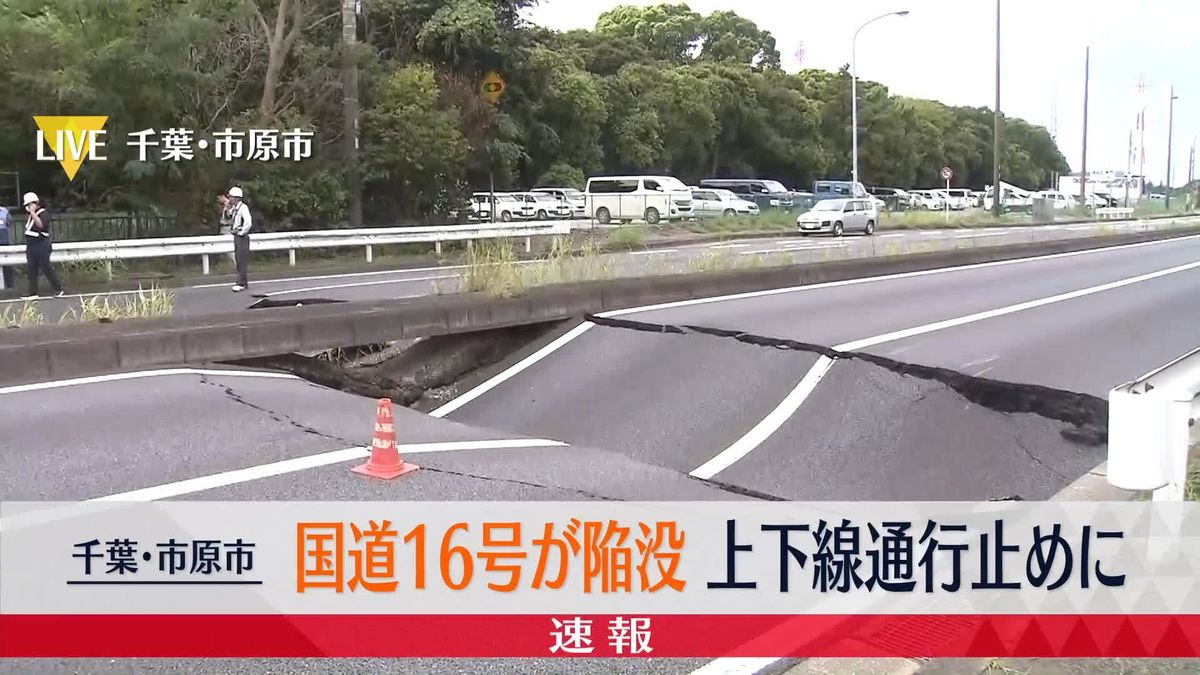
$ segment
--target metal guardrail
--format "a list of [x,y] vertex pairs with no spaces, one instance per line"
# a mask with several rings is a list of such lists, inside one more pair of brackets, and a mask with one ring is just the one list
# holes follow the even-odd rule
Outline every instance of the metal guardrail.
[[1133,214],[1134,208],[1111,207],[1109,208],[1099,208],[1094,211],[1098,220],[1124,219],[1130,218]]
[[[432,242],[439,253],[443,242],[501,238],[525,238],[525,250],[531,250],[531,237],[570,234],[571,221],[536,221],[526,222],[417,227],[378,228],[252,233],[250,237],[250,251],[289,251],[289,263],[295,265],[295,252],[300,249],[354,247],[364,246],[367,263],[373,260],[373,246]],[[231,254],[235,248],[233,238],[228,235],[54,243],[51,260],[55,262],[100,260],[106,261],[180,256],[201,256],[203,273],[210,273],[210,255]],[[24,246],[0,246],[0,266],[22,265],[26,262]]]
[[1200,348],[1137,379],[1112,389],[1109,394],[1108,481],[1118,488],[1143,491],[1152,490],[1154,501],[1183,501],[1188,474],[1191,427],[1200,414]]

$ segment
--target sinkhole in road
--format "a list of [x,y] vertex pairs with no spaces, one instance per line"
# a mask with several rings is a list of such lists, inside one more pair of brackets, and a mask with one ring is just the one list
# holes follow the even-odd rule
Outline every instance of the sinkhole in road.
[[390,398],[394,403],[426,412],[456,397],[475,381],[486,375],[489,367],[499,364],[554,330],[561,322],[550,322],[497,329],[328,350],[317,354],[284,354],[236,361],[231,364],[287,372],[319,385],[371,398]]
[[[237,364],[285,371],[321,385],[364,396],[392,398],[395,403],[427,411],[459,395],[488,372],[489,368],[505,365],[530,346],[571,322],[559,321],[334,350],[312,355],[288,354],[237,361]],[[584,318],[597,326],[653,333],[704,336],[731,340],[758,347],[793,350],[838,360],[863,362],[898,375],[941,383],[972,403],[1002,414],[1029,413],[1066,424],[1061,434],[1069,441],[1089,446],[1099,446],[1107,441],[1107,403],[1096,396],[1032,384],[1007,382],[969,375],[950,369],[905,362],[865,352],[844,352],[822,345],[708,326],[664,324],[590,315]]]

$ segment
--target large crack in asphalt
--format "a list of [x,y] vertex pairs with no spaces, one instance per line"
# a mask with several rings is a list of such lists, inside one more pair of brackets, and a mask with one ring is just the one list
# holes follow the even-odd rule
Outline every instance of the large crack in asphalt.
[[733,340],[747,344],[776,349],[785,349],[815,354],[835,360],[859,360],[901,375],[939,382],[974,404],[1004,414],[1024,413],[1032,414],[1071,425],[1059,432],[1065,440],[1082,445],[1099,446],[1107,441],[1107,403],[1099,397],[1040,385],[1000,381],[965,374],[951,369],[904,362],[886,357],[859,351],[840,351],[827,346],[715,327],[656,323],[588,315],[584,319],[600,326],[662,334],[698,334]]
[[[339,442],[346,447],[354,447],[367,445],[339,436],[326,433],[298,421],[289,415],[254,403],[245,399],[231,386],[212,381],[205,376],[200,376],[201,383],[219,389],[223,395],[236,404],[250,409],[266,416],[273,421],[290,426],[304,433]],[[425,465],[422,470],[440,474],[496,483],[500,483],[561,492],[599,501],[626,501],[619,498],[584,489],[560,485],[545,484],[536,482],[460,471]],[[707,480],[702,480],[715,488],[733,494],[781,502],[782,498]],[[303,364],[310,367],[314,362],[329,364],[328,376],[333,378],[333,373],[344,373],[328,362],[298,356],[292,365]]]
[[354,441],[338,436],[326,433],[302,423],[288,415],[256,404],[248,401],[236,392],[232,386],[215,382],[202,375],[201,383],[221,390],[226,397],[235,403],[265,415],[273,421],[290,426],[306,434],[314,435],[324,439],[338,441],[346,447],[357,445]]

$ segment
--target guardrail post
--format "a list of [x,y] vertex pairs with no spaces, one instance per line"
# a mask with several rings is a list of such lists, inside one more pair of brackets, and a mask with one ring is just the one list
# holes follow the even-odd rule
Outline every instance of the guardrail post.
[[105,260],[106,275],[107,281],[113,281],[113,265],[111,260]]
[[296,253],[295,249],[289,249],[288,253],[289,257],[289,266],[296,267]]
[[210,258],[208,254],[202,254],[202,275],[210,275]]
[[373,262],[373,246],[369,244],[365,246],[366,252],[366,261],[369,263]]
[[526,253],[531,253],[531,237],[527,236],[524,240],[524,248]]
[[435,253],[440,256],[443,252],[442,247],[442,243],[440,240],[435,242]]

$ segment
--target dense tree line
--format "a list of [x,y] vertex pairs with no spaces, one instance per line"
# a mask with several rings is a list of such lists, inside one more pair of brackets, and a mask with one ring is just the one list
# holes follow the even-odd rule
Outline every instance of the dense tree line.
[[[346,210],[340,68],[348,59],[360,68],[362,167],[368,220],[380,221],[445,213],[472,190],[521,188],[547,183],[581,185],[585,175],[612,172],[667,172],[690,182],[707,176],[753,176],[777,179],[794,188],[850,173],[850,84],[847,70],[784,72],[772,34],[731,11],[700,15],[683,4],[616,8],[601,15],[594,29],[558,32],[527,24],[520,14],[534,0],[369,0],[359,23],[360,42],[352,51],[341,46],[340,0],[0,0],[0,87],[9,94],[0,99],[0,171],[20,171],[24,184],[39,186],[61,203],[100,208],[161,209],[206,216],[215,190],[235,180],[246,187],[256,207],[278,226],[342,221]],[[958,108],[892,95],[883,84],[860,82],[860,172],[864,183],[903,187],[935,186],[941,165],[953,166],[961,184],[977,188],[991,181],[992,112],[985,108]],[[203,134],[222,129],[291,128],[299,125],[316,133],[316,157],[305,162],[227,163],[198,152],[191,162],[140,161],[122,151],[125,134],[139,129],[181,127]],[[34,114],[107,114],[112,161],[87,163],[73,183],[52,163],[33,161]],[[1005,180],[1026,187],[1040,187],[1068,166],[1045,129],[1008,118],[1002,162]],[[489,70],[500,72],[509,85],[498,107],[480,100],[479,80]]]

